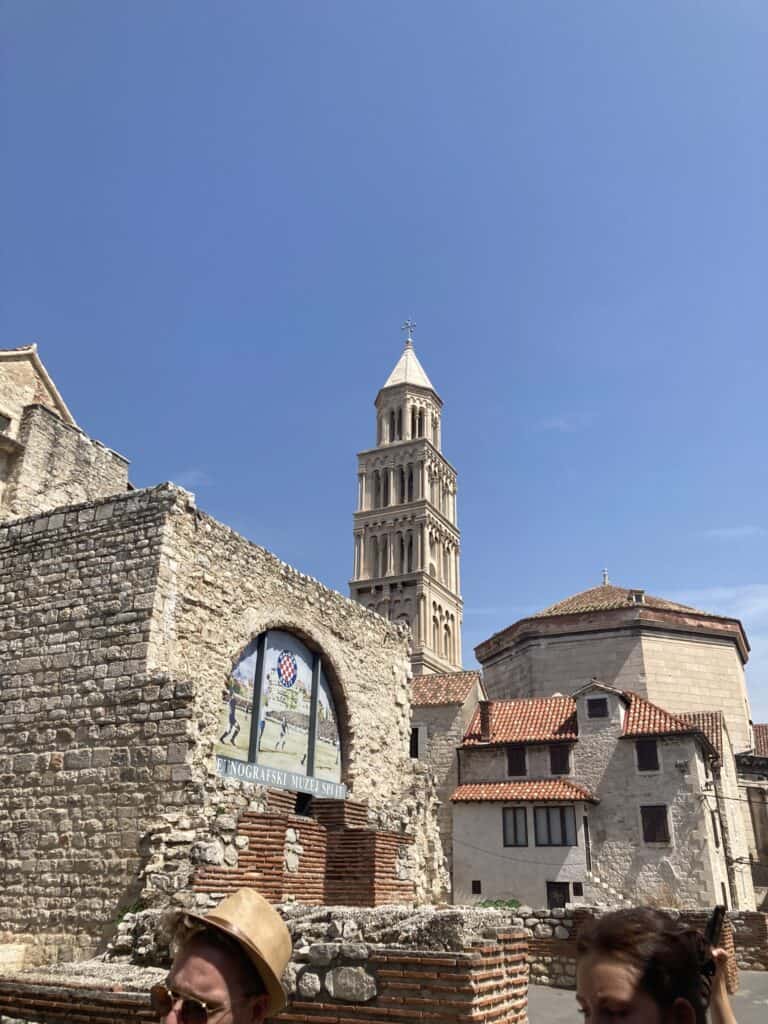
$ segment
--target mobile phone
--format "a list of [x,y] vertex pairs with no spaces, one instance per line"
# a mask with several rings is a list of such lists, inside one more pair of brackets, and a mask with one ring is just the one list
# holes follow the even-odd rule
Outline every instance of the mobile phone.
[[719,945],[726,908],[724,905],[716,905],[713,910],[705,926],[704,937],[706,941],[711,947],[715,947]]

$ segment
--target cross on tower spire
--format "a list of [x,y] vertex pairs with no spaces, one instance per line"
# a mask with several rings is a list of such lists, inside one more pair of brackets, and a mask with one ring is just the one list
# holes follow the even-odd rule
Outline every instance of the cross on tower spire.
[[411,346],[413,341],[412,334],[416,324],[412,320],[406,319],[401,328],[406,334],[406,346]]

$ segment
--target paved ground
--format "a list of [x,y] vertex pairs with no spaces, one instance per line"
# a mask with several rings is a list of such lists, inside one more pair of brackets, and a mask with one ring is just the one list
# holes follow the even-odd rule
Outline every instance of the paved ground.
[[[532,985],[529,990],[529,1024],[563,1024],[563,1022],[581,1020],[576,1008],[574,991]],[[768,973],[741,971],[740,976],[740,990],[731,1000],[738,1024],[765,1024],[768,1019]]]

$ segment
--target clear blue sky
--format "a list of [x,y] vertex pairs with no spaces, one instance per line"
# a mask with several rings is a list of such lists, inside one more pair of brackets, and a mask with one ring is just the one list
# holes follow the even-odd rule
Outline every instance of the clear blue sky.
[[599,582],[604,565],[614,581],[744,619],[754,651],[748,675],[756,719],[768,720],[768,527],[766,483],[768,288],[768,5],[763,1],[589,0],[391,0],[221,1],[2,0],[0,4],[2,184],[0,345],[39,343],[41,355],[84,429],[132,458],[132,480],[141,487],[170,478],[195,490],[200,506],[298,567],[344,592],[351,567],[356,451],[373,443],[373,398],[400,354],[402,319],[416,319],[416,350],[444,401],[444,450],[458,470],[466,649],[532,610]]

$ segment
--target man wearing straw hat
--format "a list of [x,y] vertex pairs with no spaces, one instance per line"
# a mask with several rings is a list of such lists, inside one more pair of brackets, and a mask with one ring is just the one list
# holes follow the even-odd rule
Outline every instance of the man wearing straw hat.
[[178,913],[170,923],[174,930],[173,950],[174,958],[166,983],[153,986],[150,995],[153,1010],[163,1024],[259,1024],[280,1011],[286,1002],[280,978],[291,957],[291,940],[289,932],[277,911],[256,890],[244,888],[229,896],[206,915]]

